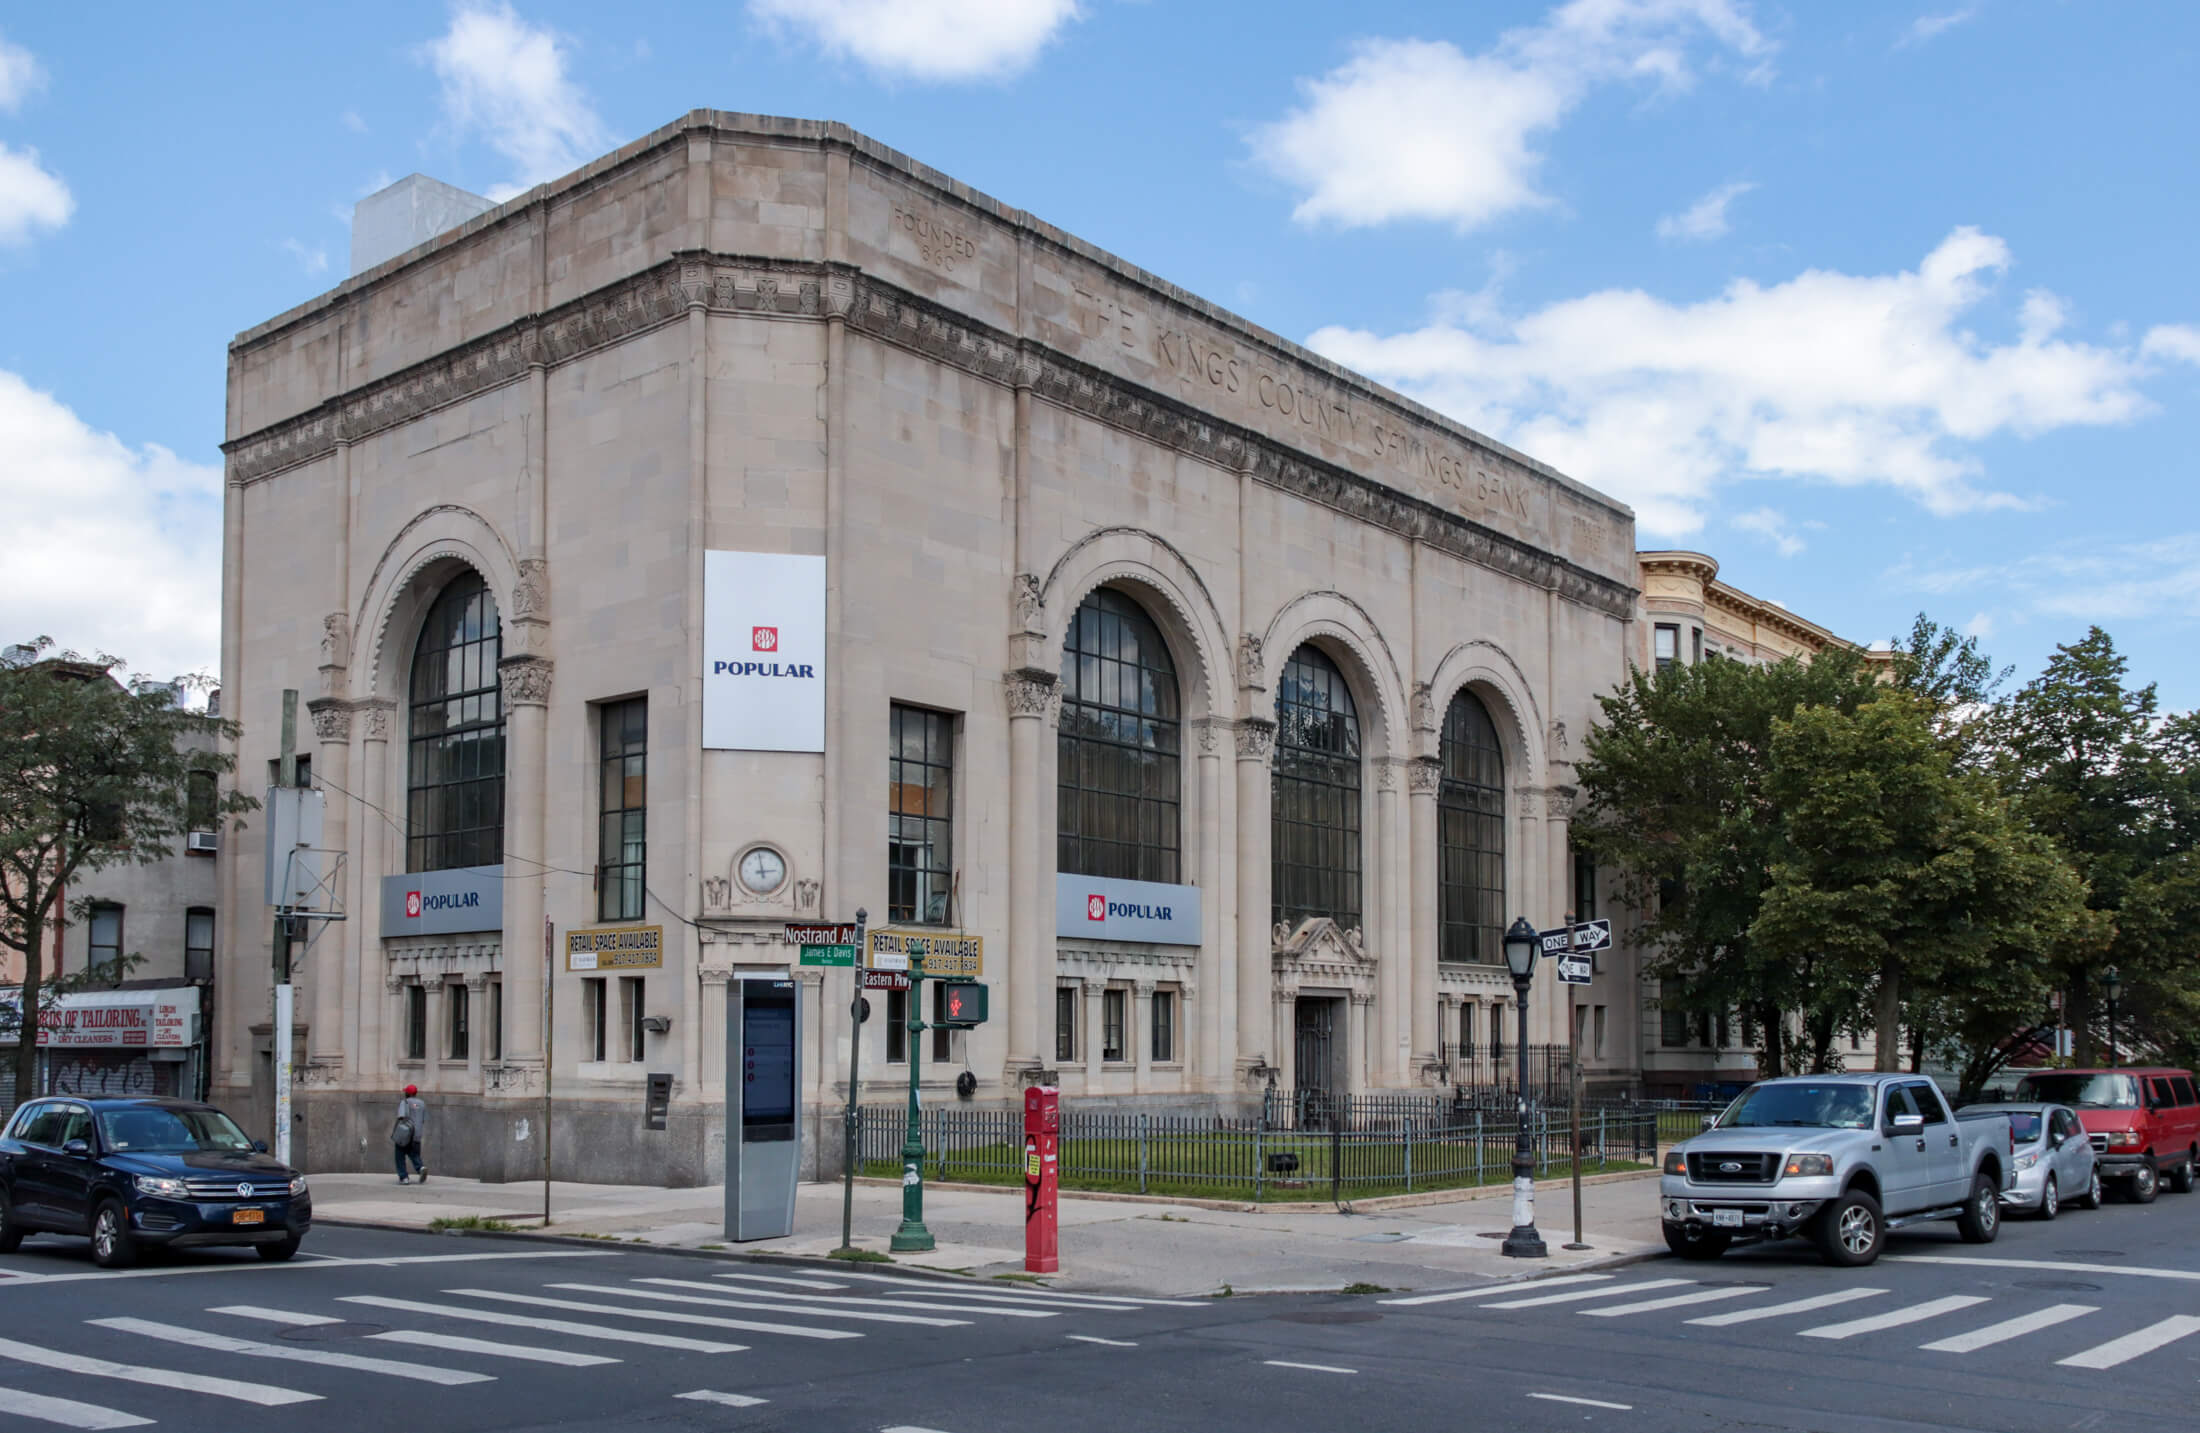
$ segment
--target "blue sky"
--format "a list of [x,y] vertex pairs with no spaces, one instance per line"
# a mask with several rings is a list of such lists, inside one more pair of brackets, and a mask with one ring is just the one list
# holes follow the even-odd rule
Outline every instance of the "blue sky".
[[226,341],[344,277],[351,204],[412,170],[498,195],[555,175],[698,106],[837,119],[1429,402],[1635,504],[1641,545],[1708,550],[1728,580],[1861,641],[1892,635],[1920,610],[1972,631],[2022,679],[2093,621],[2106,626],[2173,707],[2200,706],[2200,676],[2187,656],[2200,602],[2200,509],[2188,436],[2200,423],[2200,284],[2192,258],[2200,158],[2200,6],[2001,0],[1836,5],[1732,0],[1572,0],[1572,4],[1186,3],[1128,0],[767,0],[623,7],[529,0],[518,3],[141,7],[128,20],[58,5],[0,14],[0,492],[14,537],[0,579],[0,632],[119,653],[154,675],[214,666],[218,652],[219,458]]

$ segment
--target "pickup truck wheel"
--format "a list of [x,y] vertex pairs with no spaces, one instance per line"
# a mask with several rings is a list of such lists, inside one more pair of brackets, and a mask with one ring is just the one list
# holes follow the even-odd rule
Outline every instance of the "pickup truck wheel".
[[2099,1210],[2105,1204],[2105,1193],[2097,1163],[2090,1173],[2087,1192],[2075,1201],[2083,1208],[2090,1210]]
[[14,1218],[11,1199],[5,1189],[0,1189],[0,1254],[15,1252],[20,1246],[26,1232]]
[[1998,1234],[2000,1226],[1999,1194],[1996,1182],[1991,1175],[1981,1172],[1974,1181],[1970,1197],[1957,1221],[1960,1234],[1965,1242],[1980,1244],[1992,1242]]
[[2127,1197],[2133,1202],[2140,1204],[2152,1204],[2159,1195],[2159,1173],[2150,1159],[2139,1164],[2128,1178],[2125,1185]]
[[1813,1235],[1826,1262],[1837,1267],[1861,1267],[1873,1263],[1880,1253],[1884,1235],[1882,1211],[1877,1201],[1861,1190],[1850,1190],[1829,1204],[1818,1216]]
[[1713,1260],[1721,1256],[1729,1247],[1732,1241],[1730,1234],[1686,1225],[1665,1224],[1663,1228],[1665,1240],[1671,1252],[1683,1259],[1697,1261]]
[[2060,1202],[2057,1181],[2051,1173],[2046,1179],[2038,1212],[2039,1217],[2043,1220],[2054,1220],[2060,1212]]
[[2187,1156],[2170,1175],[2170,1186],[2173,1192],[2185,1194],[2194,1192],[2197,1183],[2195,1161],[2200,1158],[2200,1151],[2188,1149]]

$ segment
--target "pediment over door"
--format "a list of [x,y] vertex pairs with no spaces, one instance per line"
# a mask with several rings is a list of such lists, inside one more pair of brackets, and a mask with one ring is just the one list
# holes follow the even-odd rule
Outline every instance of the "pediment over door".
[[1279,989],[1294,990],[1302,986],[1342,987],[1357,993],[1371,993],[1375,984],[1376,958],[1366,947],[1360,928],[1345,929],[1328,917],[1310,917],[1293,930],[1279,923],[1274,930],[1273,962]]

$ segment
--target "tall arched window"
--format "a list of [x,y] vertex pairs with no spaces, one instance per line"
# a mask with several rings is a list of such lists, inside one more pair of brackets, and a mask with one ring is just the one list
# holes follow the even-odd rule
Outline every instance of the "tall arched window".
[[1284,665],[1278,687],[1272,818],[1272,896],[1274,921],[1294,927],[1310,916],[1328,916],[1347,929],[1361,924],[1361,735],[1354,704],[1341,670],[1317,648],[1303,644]]
[[1441,780],[1438,793],[1440,916],[1440,960],[1501,964],[1505,893],[1504,761],[1494,724],[1483,702],[1463,689],[1449,703],[1440,735]]
[[407,871],[418,872],[501,863],[504,814],[504,723],[498,673],[502,645],[496,601],[478,574],[469,573],[452,581],[435,600],[416,645],[410,674]]
[[1180,706],[1176,669],[1158,630],[1138,604],[1119,592],[1100,588],[1088,595],[1074,616],[1065,637],[1061,676],[1062,702],[1058,741],[1058,869],[1061,873],[1173,883],[1180,881]]

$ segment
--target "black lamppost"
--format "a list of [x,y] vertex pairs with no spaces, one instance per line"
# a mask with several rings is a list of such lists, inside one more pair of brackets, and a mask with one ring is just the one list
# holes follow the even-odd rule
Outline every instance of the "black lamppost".
[[1522,918],[1517,918],[1503,938],[1505,960],[1515,986],[1518,1017],[1517,1043],[1517,1137],[1513,1165],[1513,1227],[1500,1248],[1505,1256],[1538,1258],[1547,1256],[1548,1250],[1533,1221],[1534,1162],[1528,1124],[1528,994],[1539,952],[1539,933]]
[[2108,1000],[2108,1063],[2111,1069],[2118,1067],[2118,1055],[2116,1039],[2117,1005],[2120,988],[2120,973],[2112,964],[2104,970],[2103,979]]

